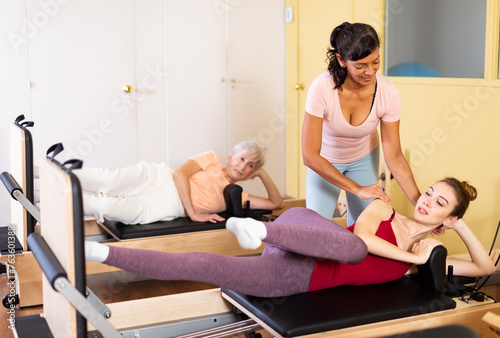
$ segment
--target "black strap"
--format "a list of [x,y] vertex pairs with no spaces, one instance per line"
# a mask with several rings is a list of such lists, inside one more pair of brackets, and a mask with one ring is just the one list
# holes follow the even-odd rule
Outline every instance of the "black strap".
[[32,127],[34,126],[34,122],[30,121],[26,121],[22,122],[25,118],[26,117],[22,114],[15,119],[14,123],[21,128],[24,129],[27,127]]
[[27,127],[32,127],[34,126],[34,122],[32,121],[26,121],[24,122],[20,125],[23,129]]
[[70,159],[72,160],[68,160],[62,164],[62,166],[66,173],[68,173],[72,171],[74,169],[81,169],[83,165],[83,161],[78,159]]
[[[63,143],[58,143],[53,145],[47,150],[46,155],[50,160],[50,161],[54,161],[55,156],[56,156],[65,149],[64,148],[62,144]],[[52,153],[52,156],[49,156],[50,153]]]
[[376,81],[375,90],[373,96],[372,102],[370,110],[371,111],[373,107],[376,95],[377,89],[377,83]]
[[17,125],[19,125],[19,122],[25,119],[25,116],[23,114],[19,115],[15,120],[14,123]]

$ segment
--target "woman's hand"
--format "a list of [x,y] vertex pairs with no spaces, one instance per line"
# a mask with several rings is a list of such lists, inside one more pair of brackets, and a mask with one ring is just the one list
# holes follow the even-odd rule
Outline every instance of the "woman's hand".
[[252,179],[256,177],[259,177],[260,178],[263,173],[264,172],[266,171],[262,168],[264,167],[260,167],[260,168],[254,171],[248,178],[248,179]]
[[457,231],[457,230],[468,226],[466,224],[462,219],[455,219],[457,220],[452,220],[448,223],[444,223],[446,224],[442,226],[442,229],[445,230],[451,229]]
[[257,177],[261,180],[267,192],[268,196],[267,198],[253,195],[248,195],[248,201],[250,201],[251,208],[258,209],[268,209],[273,210],[282,208],[284,205],[283,199],[274,183],[269,175],[262,166],[253,172],[249,179]]
[[188,215],[191,220],[197,222],[205,222],[203,223],[209,222],[214,223],[222,221],[224,221],[224,218],[217,214],[206,214],[194,212],[190,215]]
[[390,203],[390,198],[385,192],[383,188],[378,184],[372,184],[374,185],[365,186],[361,186],[356,195],[357,196],[362,199],[370,199],[372,198],[379,199],[385,202]]
[[461,227],[466,226],[464,221],[461,219],[457,219],[455,220],[451,219],[451,220],[431,231],[431,233],[430,233],[432,236],[437,235],[444,235],[446,230],[447,230],[451,229],[456,231],[457,227]]
[[443,245],[441,242],[435,239],[431,238],[426,238],[414,244],[412,249],[412,253],[416,255],[418,258],[415,264],[420,265],[426,263],[429,258],[432,251],[436,246]]
[[447,230],[442,225],[432,230],[430,233],[431,236],[437,235],[438,236],[443,235],[445,234],[445,230]]

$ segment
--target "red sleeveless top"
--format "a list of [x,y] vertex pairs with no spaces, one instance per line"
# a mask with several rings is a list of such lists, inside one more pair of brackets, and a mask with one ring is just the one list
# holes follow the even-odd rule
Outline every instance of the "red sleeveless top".
[[[405,275],[411,264],[370,254],[368,254],[366,258],[361,262],[357,264],[347,264],[325,259],[316,259],[309,287],[309,291],[318,290],[343,285],[362,285],[383,283],[398,279]],[[390,219],[381,223],[375,235],[397,246],[397,242],[392,227],[391,223],[395,216],[394,212]],[[349,231],[353,232],[355,224],[347,228]]]

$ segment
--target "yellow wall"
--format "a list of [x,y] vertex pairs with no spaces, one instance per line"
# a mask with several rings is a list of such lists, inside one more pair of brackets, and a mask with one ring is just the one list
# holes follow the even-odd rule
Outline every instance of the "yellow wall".
[[[500,25],[498,17],[499,0],[489,0],[488,8],[486,44],[485,79],[406,78],[396,77],[390,78],[400,92],[403,103],[403,116],[401,122],[401,136],[402,148],[410,163],[418,185],[422,191],[437,180],[447,176],[454,176],[460,179],[470,181],[478,190],[478,199],[472,203],[465,219],[486,248],[490,248],[500,216],[500,81],[496,79],[498,54],[498,29]],[[295,186],[303,186],[305,182],[298,173],[296,160],[302,162],[297,152],[300,141],[300,121],[296,114],[304,113],[301,105],[289,106],[298,100],[294,90],[288,90],[287,112],[289,119],[295,123],[287,132],[287,167],[294,170],[287,170],[288,193],[293,196],[296,191]],[[352,15],[344,21],[364,21],[376,27],[383,41],[383,1],[352,0]],[[413,210],[394,180],[391,189],[391,196],[395,209],[401,213],[410,215]],[[452,231],[438,238],[447,246],[449,253],[461,253],[467,250]],[[288,63],[289,52],[293,52],[293,45],[287,44],[287,86],[300,81],[297,70],[298,64],[296,51],[293,57],[295,63]],[[310,51],[321,57],[320,62],[324,62],[324,51]],[[300,5],[303,0],[287,1],[287,5]],[[474,53],[467,49],[466,41],[464,41],[464,53]],[[287,33],[293,33],[289,25]],[[295,38],[302,35],[297,31]],[[296,46],[301,42],[293,40]],[[335,25],[331,25],[329,34]],[[293,81],[291,76],[297,76]],[[337,1],[345,4],[344,0]],[[316,8],[321,12],[323,8]]]
[[[478,199],[471,203],[469,211],[464,218],[485,246],[490,246],[500,214],[500,208],[496,207],[500,200],[500,152],[497,148],[500,144],[500,116],[498,112],[500,105],[499,88],[491,84],[436,84],[429,81],[416,84],[412,81],[393,80],[402,95],[404,116],[401,125],[401,139],[403,147],[409,154],[410,164],[421,191],[437,180],[447,176],[453,176],[463,180],[467,180],[478,189]],[[450,250],[462,252],[466,249],[457,243],[454,236],[447,235],[442,239]]]

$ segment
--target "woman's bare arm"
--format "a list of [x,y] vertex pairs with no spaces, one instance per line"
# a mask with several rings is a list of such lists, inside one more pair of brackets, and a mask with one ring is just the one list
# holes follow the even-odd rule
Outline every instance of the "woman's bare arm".
[[259,168],[252,177],[259,177],[264,185],[268,194],[268,198],[257,196],[251,195],[247,196],[250,203],[251,208],[258,209],[265,209],[272,210],[281,208],[284,206],[283,199],[273,181],[267,172],[263,168]]
[[361,186],[341,173],[330,163],[323,157],[320,154],[322,142],[322,133],[323,119],[312,115],[306,112],[305,114],[302,133],[302,145],[303,161],[306,166],[313,170],[324,179],[338,187],[363,199],[378,198],[388,202],[391,200],[386,193],[381,190],[379,185],[375,184],[368,186]]
[[193,175],[202,170],[198,163],[191,159],[186,161],[183,165],[175,169],[173,173],[173,178],[180,198],[186,213],[189,218],[194,221],[203,222],[210,222],[214,223],[218,221],[222,221],[225,219],[217,214],[204,214],[196,212],[193,205],[191,197],[191,191],[189,178]]
[[354,229],[354,233],[362,239],[367,246],[369,253],[375,255],[391,259],[414,264],[424,264],[428,259],[433,248],[441,243],[434,239],[428,239],[421,241],[415,245],[412,252],[404,250],[375,235],[382,221],[389,219],[393,212],[391,205],[381,200],[374,200],[359,216]]
[[481,243],[463,220],[460,219],[450,226],[445,227],[445,229],[452,229],[456,231],[467,247],[470,255],[471,261],[451,258],[447,258],[447,266],[452,265],[454,274],[464,276],[475,277],[491,275],[496,269],[490,257]]
[[386,122],[381,119],[380,123],[382,146],[385,161],[390,171],[412,204],[415,205],[421,194],[415,182],[411,169],[403,155],[401,148],[399,132],[399,121],[393,122]]

